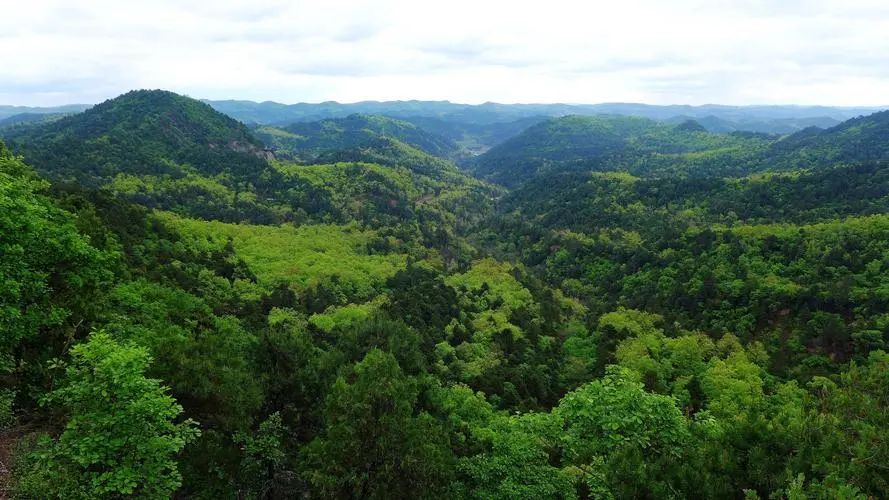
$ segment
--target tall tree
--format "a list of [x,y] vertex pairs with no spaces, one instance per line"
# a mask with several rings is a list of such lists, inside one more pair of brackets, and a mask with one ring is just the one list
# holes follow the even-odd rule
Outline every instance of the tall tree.
[[66,371],[67,378],[64,385],[47,396],[45,402],[56,406],[69,415],[63,431],[57,439],[46,438],[28,458],[28,463],[18,485],[21,496],[39,498],[105,498],[123,496],[136,496],[146,498],[167,498],[180,486],[181,478],[177,468],[176,456],[198,433],[192,420],[177,421],[183,409],[167,392],[161,381],[144,376],[151,359],[147,350],[139,346],[117,344],[108,334],[98,332],[91,335],[88,342],[77,345],[71,351],[72,362]]
[[326,428],[320,436],[307,446],[304,453],[308,468],[309,481],[321,496],[363,498],[421,498],[442,496],[453,468],[453,457],[440,424],[429,414],[415,411],[418,394],[417,382],[403,373],[394,356],[374,348],[352,369],[349,377],[341,377],[335,382],[327,399]]

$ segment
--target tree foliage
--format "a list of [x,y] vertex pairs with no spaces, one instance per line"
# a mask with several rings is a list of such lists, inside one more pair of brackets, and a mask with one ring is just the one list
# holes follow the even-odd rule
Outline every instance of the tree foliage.
[[167,498],[181,485],[181,477],[177,468],[176,455],[198,434],[191,420],[179,421],[182,409],[157,379],[146,378],[145,372],[150,362],[148,351],[143,348],[117,344],[108,334],[98,332],[92,334],[87,342],[74,347],[71,352],[71,364],[66,370],[66,381],[45,398],[46,402],[58,407],[68,415],[64,430],[56,441],[43,441],[29,458],[31,466],[17,482],[25,496],[68,498],[90,498],[134,495],[147,498]]
[[[879,498],[886,492],[889,314],[889,218],[885,112],[783,137],[752,133],[711,133],[715,120],[658,122],[642,118],[566,116],[549,120],[520,113],[503,122],[500,104],[464,110],[478,122],[454,121],[452,104],[440,103],[440,114],[401,121],[364,115],[257,131],[270,145],[293,148],[295,158],[275,159],[246,127],[197,101],[161,91],[136,91],[75,115],[2,129],[23,159],[0,147],[0,414],[4,442],[17,442],[12,469],[20,497],[347,498]],[[472,177],[453,163],[455,148],[478,148],[519,133],[475,159],[458,158],[475,173],[510,187],[499,187]],[[424,123],[450,139],[423,131]]]

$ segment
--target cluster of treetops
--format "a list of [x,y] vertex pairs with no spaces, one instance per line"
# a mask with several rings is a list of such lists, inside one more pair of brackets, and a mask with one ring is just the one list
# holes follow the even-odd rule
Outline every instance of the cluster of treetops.
[[71,116],[5,129],[0,156],[0,433],[7,472],[0,477],[3,493],[14,498],[633,498],[860,499],[885,497],[889,483],[889,112],[786,136],[708,132],[692,121],[676,125],[616,116],[554,118],[532,126],[479,156],[467,156],[456,143],[398,119],[363,115],[254,131],[198,101],[163,91],[135,91]]

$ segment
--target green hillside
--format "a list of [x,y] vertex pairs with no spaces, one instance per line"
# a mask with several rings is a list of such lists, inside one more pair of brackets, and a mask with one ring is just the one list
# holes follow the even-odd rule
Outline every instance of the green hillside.
[[417,148],[431,155],[441,157],[451,157],[457,153],[457,146],[449,140],[425,131],[411,123],[378,115],[354,114],[344,118],[328,119],[315,122],[298,122],[278,128],[267,126],[258,128],[256,132],[258,137],[284,154],[305,162],[315,161],[319,156],[342,149],[358,147],[383,138],[392,138]]
[[271,221],[281,218],[286,210],[268,201],[275,185],[274,170],[268,165],[263,147],[244,126],[198,101],[169,92],[141,90],[128,93],[95,106],[84,112],[49,123],[25,128],[0,131],[11,149],[22,155],[43,174],[55,181],[111,190],[147,206],[170,209],[197,216],[235,220]]
[[889,160],[889,151],[885,146],[889,132],[889,112],[881,112],[847,121],[828,129],[809,128],[784,137],[745,132],[709,133],[696,122],[687,121],[674,126],[644,119],[612,116],[589,117],[571,116],[553,119],[532,127],[492,149],[475,160],[472,168],[481,177],[513,187],[536,176],[567,172],[619,171],[645,177],[742,177],[752,173],[773,170],[788,170]]
[[[204,103],[165,91],[134,91],[96,106],[83,113],[25,129],[10,129],[5,136],[11,147],[50,178],[60,182],[106,189],[136,203],[190,216],[236,222],[278,223],[289,220],[346,222],[354,217],[374,225],[385,219],[390,225],[417,217],[413,203],[440,196],[443,191],[459,198],[466,186],[480,193],[489,191],[450,164],[380,133],[409,131],[403,136],[427,138],[431,137],[410,124],[380,117],[357,116],[342,121],[346,126],[326,137],[319,135],[313,143],[317,153],[327,155],[317,159],[333,162],[381,162],[392,168],[378,170],[385,179],[392,172],[402,172],[401,179],[389,183],[389,193],[373,192],[375,204],[358,212],[344,208],[345,203],[329,201],[330,197],[343,198],[333,187],[313,183],[269,164],[272,156],[245,126],[217,112]],[[484,196],[469,204],[483,212]],[[358,191],[373,189],[367,182],[356,182]],[[376,133],[354,128],[364,125],[375,126]],[[407,171],[418,173],[419,177],[402,175]],[[401,204],[389,205],[399,199]]]
[[[882,498],[889,487],[885,466],[889,458],[889,174],[883,113],[783,136],[747,132],[713,133],[695,119],[674,124],[624,116],[533,118],[547,105],[521,107],[527,129],[496,119],[519,109],[492,103],[462,110],[442,102],[434,107],[465,122],[422,121],[451,135],[444,140],[407,122],[364,114],[256,131],[280,153],[274,158],[248,128],[196,100],[163,91],[134,91],[67,118],[2,130],[11,147],[0,144],[0,493],[15,498],[456,498],[460,499],[713,498]],[[479,150],[497,134],[513,137],[457,168],[453,137]],[[309,112],[315,108],[281,109],[271,103],[258,112]],[[427,106],[407,101],[404,112]]]
[[238,176],[257,176],[263,167],[261,143],[252,137],[246,127],[198,101],[169,92],[140,90],[131,92],[93,107],[86,111],[43,126],[7,133],[6,139],[10,147],[23,154],[42,171],[64,180],[75,179],[81,182],[100,183],[119,173],[150,175],[183,175],[190,171],[205,175],[227,173]]
[[516,186],[536,176],[569,171],[625,171],[633,174],[656,175],[709,175],[742,171],[769,142],[754,134],[712,134],[695,127],[672,126],[641,118],[610,116],[568,116],[549,120],[534,126],[490,150],[476,159],[471,169],[481,177],[510,186]]
[[787,168],[806,168],[816,166],[827,166],[838,163],[854,163],[889,159],[889,110],[852,119],[825,130],[808,129],[789,136],[775,143],[770,152],[771,159],[777,165]]

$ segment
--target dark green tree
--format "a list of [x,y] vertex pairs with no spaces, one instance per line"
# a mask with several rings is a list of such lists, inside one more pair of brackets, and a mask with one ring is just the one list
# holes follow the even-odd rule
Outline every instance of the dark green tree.
[[325,428],[321,435],[306,447],[303,454],[309,482],[320,496],[330,497],[375,498],[431,498],[443,496],[448,487],[455,462],[441,425],[431,416],[417,409],[418,386],[415,379],[405,376],[393,355],[374,349],[345,376],[339,378],[333,386],[327,399]]

